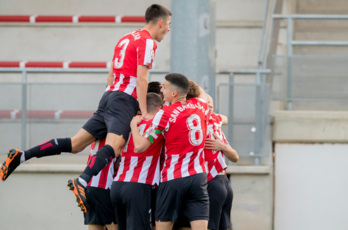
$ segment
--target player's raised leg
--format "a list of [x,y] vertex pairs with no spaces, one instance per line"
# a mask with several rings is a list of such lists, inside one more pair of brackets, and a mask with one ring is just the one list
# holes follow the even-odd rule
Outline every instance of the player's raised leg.
[[23,151],[17,149],[13,149],[9,150],[9,153],[7,158],[3,164],[0,171],[0,180],[5,181],[18,166],[22,163],[29,160],[34,157],[37,158],[58,155],[64,152],[76,153],[80,152],[93,142],[95,139],[95,137],[85,130],[81,129],[74,137],[70,138],[61,138],[51,139],[39,145],[27,150]]

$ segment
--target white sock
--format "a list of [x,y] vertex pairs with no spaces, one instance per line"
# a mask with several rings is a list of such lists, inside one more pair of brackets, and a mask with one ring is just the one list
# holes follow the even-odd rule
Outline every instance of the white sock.
[[83,179],[79,177],[78,179],[82,186],[86,187],[87,186],[87,182]]
[[23,152],[21,156],[20,163],[26,162],[25,161],[25,153]]

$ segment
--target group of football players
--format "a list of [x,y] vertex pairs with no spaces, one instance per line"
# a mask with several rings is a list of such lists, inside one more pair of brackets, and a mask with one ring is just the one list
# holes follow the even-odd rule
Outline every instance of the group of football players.
[[154,82],[148,83],[148,72],[152,65],[157,48],[156,41],[160,42],[170,30],[172,12],[160,5],[154,4],[147,8],[145,15],[146,24],[143,28],[123,36],[115,47],[113,61],[107,80],[107,87],[94,114],[76,135],[70,138],[60,138],[52,139],[25,151],[11,149],[0,171],[0,178],[3,182],[22,163],[34,157],[38,158],[60,154],[64,152],[77,153],[92,145],[86,168],[80,176],[69,180],[68,185],[76,197],[79,206],[84,213],[85,221],[90,230],[109,229],[131,230],[154,229],[160,230],[183,229],[205,230],[210,229],[229,229],[233,195],[230,183],[225,171],[226,167],[225,157],[234,162],[238,162],[238,154],[228,143],[222,131],[222,126],[228,123],[226,116],[213,113],[213,100],[201,87],[180,73],[166,74],[164,83]]

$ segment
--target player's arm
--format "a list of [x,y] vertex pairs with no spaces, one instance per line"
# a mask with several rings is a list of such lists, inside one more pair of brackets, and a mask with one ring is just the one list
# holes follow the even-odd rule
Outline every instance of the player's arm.
[[222,125],[227,125],[228,124],[228,120],[227,116],[221,114],[217,114],[221,117],[222,121]]
[[199,85],[199,96],[198,97],[206,101],[208,101],[208,96],[206,92],[205,94],[205,92]]
[[231,161],[233,162],[237,162],[239,159],[239,157],[237,151],[232,148],[228,143],[223,143],[218,136],[214,133],[215,140],[208,138],[205,139],[205,148],[208,149],[216,151],[222,151],[227,158]]
[[107,79],[107,86],[112,86],[113,84],[114,79],[113,74],[113,62],[111,62],[111,65]]
[[147,114],[146,99],[148,84],[148,77],[149,67],[147,66],[142,65],[138,65],[137,69],[136,88],[137,92],[137,96],[141,113],[142,113],[143,117],[147,118]]
[[142,136],[140,134],[138,130],[138,124],[141,122],[142,118],[141,116],[136,116],[132,119],[131,124],[131,128],[135,151],[136,152],[140,153],[145,151],[150,147],[151,143],[151,142]]

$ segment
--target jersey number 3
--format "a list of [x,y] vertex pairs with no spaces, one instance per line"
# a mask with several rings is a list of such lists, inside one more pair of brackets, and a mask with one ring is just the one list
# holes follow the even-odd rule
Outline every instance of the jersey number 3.
[[122,49],[119,53],[120,58],[115,58],[114,63],[115,68],[121,68],[123,65],[124,60],[126,52],[127,47],[129,43],[129,39],[125,39],[123,40],[119,43],[118,47],[122,47]]
[[187,118],[187,126],[189,130],[189,140],[191,144],[195,146],[199,146],[203,141],[203,131],[201,127],[201,121],[200,117],[196,114],[194,114]]

